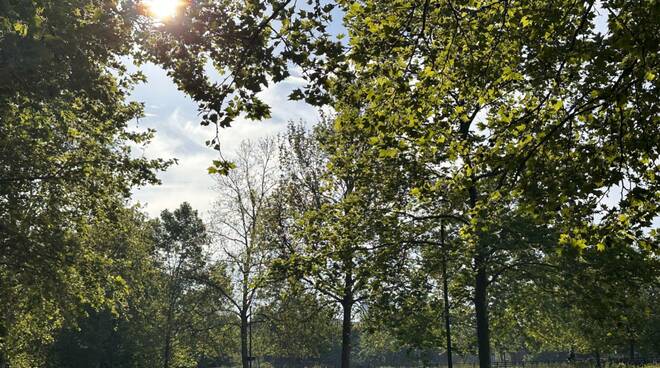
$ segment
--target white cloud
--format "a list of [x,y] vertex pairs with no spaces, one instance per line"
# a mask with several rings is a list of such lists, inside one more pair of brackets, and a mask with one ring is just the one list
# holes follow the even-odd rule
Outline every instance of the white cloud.
[[[147,65],[142,68],[149,81],[137,87],[131,98],[145,103],[146,116],[133,126],[135,130],[155,129],[157,132],[151,144],[146,147],[137,149],[136,153],[151,158],[176,158],[178,163],[159,175],[162,185],[139,188],[133,191],[133,200],[142,204],[149,215],[156,218],[164,208],[173,210],[186,200],[205,217],[208,212],[215,197],[213,190],[213,178],[206,171],[212,160],[219,158],[218,153],[205,145],[205,141],[212,139],[215,133],[215,128],[210,126],[206,127],[200,125],[196,105],[190,98],[177,89],[163,70],[153,65]],[[220,138],[223,154],[230,155],[244,139],[257,139],[278,134],[284,130],[288,120],[302,120],[311,125],[318,120],[318,114],[314,108],[302,102],[288,101],[288,93],[303,82],[298,78],[292,78],[280,84],[269,86],[260,96],[271,106],[272,118],[261,122],[239,119],[229,128],[220,130]]]

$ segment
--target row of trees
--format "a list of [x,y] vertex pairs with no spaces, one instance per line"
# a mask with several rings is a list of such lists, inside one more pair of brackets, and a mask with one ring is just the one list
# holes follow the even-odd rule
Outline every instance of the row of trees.
[[[141,260],[140,265],[120,274],[132,291],[125,315],[106,310],[90,311],[75,326],[62,329],[44,356],[50,366],[153,366],[172,367],[240,364],[248,368],[255,358],[278,365],[320,364],[350,366],[352,356],[357,364],[419,364],[442,361],[448,331],[443,318],[449,312],[453,345],[448,348],[463,358],[477,353],[472,282],[475,271],[470,258],[471,249],[462,243],[459,226],[442,218],[408,220],[409,213],[391,215],[373,192],[368,202],[356,194],[353,180],[334,178],[326,149],[335,135],[327,123],[320,123],[311,131],[292,123],[284,136],[243,145],[233,158],[235,168],[217,180],[217,197],[207,227],[188,203],[173,212],[164,211],[158,220],[130,217],[132,258]],[[493,278],[489,280],[493,346],[498,354],[570,350],[595,356],[657,353],[658,326],[657,321],[657,259],[647,252],[622,244],[602,250],[558,248],[559,236],[554,229],[541,226],[511,209],[500,232],[490,239],[497,250],[491,260]]]
[[[289,134],[281,138],[279,148],[271,138],[255,144],[243,143],[235,158],[235,168],[228,175],[219,177],[217,185],[218,197],[207,227],[187,202],[174,211],[163,211],[160,218],[151,220],[141,215],[138,208],[125,209],[117,228],[100,230],[94,236],[113,245],[128,263],[114,277],[123,279],[128,291],[123,308],[114,309],[86,307],[75,320],[54,331],[53,341],[40,352],[28,353],[29,363],[55,367],[108,366],[115,367],[143,366],[180,367],[230,365],[238,363],[247,368],[255,358],[278,365],[324,364],[337,365],[342,346],[336,342],[341,333],[343,342],[349,348],[356,334],[341,329],[351,328],[351,311],[358,300],[352,301],[343,321],[337,319],[337,306],[344,308],[343,296],[344,271],[326,272],[326,286],[320,288],[312,280],[319,280],[319,274],[282,266],[290,259],[292,249],[289,240],[299,236],[289,228],[275,222],[295,220],[290,215],[303,213],[300,208],[284,217],[282,209],[298,201],[307,189],[289,187],[288,195],[284,197],[285,180],[279,176],[278,151],[283,163],[292,164],[294,157],[298,165],[313,156],[303,156],[301,150],[289,157],[284,153],[307,146],[307,153],[317,153],[318,144],[300,126],[292,125]],[[381,360],[386,353],[403,363],[418,361],[418,356],[409,356],[404,348],[394,346],[395,342],[389,335],[373,336],[363,327],[358,361]],[[28,363],[12,356],[12,367]],[[311,265],[312,257],[321,257],[308,251],[306,264]],[[319,175],[315,185],[320,186]]]
[[[400,346],[452,350],[464,355],[478,353],[480,336],[472,334],[478,322],[475,279],[479,273],[474,258],[477,250],[466,236],[466,221],[456,214],[439,215],[429,212],[415,183],[428,178],[427,172],[407,170],[402,161],[379,160],[376,156],[366,163],[355,162],[371,144],[360,139],[348,143],[329,122],[321,122],[311,133],[293,125],[283,143],[280,186],[270,206],[276,221],[264,227],[266,232],[275,231],[269,243],[277,249],[271,272],[292,277],[322,300],[335,304],[342,313],[342,367],[350,366],[353,321],[357,319],[369,332],[389,335]],[[628,352],[634,358],[636,348],[652,354],[657,336],[658,259],[653,246],[643,247],[632,244],[630,238],[613,240],[607,247],[563,245],[560,227],[539,221],[515,204],[508,204],[499,212],[497,224],[482,224],[479,230],[491,249],[487,256],[488,322],[497,327],[490,338],[498,353],[575,350],[596,355]],[[658,243],[653,235],[639,235],[649,245]],[[454,344],[445,345],[451,325]]]
[[[138,1],[58,0],[0,2],[0,266],[0,366],[31,367],[88,356],[79,349],[98,337],[122,354],[102,359],[168,366],[192,365],[206,357],[222,361],[238,350],[243,367],[250,364],[250,321],[268,319],[273,327],[260,332],[270,349],[291,350],[290,336],[304,355],[320,355],[333,331],[335,314],[341,321],[341,366],[349,367],[356,320],[374,346],[439,347],[449,332],[458,351],[478,353],[481,368],[489,368],[493,352],[573,348],[599,356],[623,349],[652,351],[658,344],[658,234],[654,224],[660,204],[660,129],[658,109],[659,7],[647,1],[408,1],[269,1],[205,0],[186,3],[178,16],[158,24],[145,17]],[[241,114],[256,120],[270,116],[270,108],[260,100],[260,91],[297,70],[308,84],[290,95],[331,111],[312,133],[294,125],[275,150],[272,140],[247,150],[232,161],[218,160],[208,171],[219,174],[219,200],[208,231],[187,205],[153,223],[127,204],[133,187],[157,182],[156,174],[173,162],[138,158],[130,149],[147,143],[154,132],[132,133],[127,124],[142,115],[142,105],[126,101],[132,85],[143,78],[125,71],[126,56],[161,65],[183,91],[199,103],[203,125],[227,126]],[[342,17],[344,30],[336,31],[336,17]],[[220,150],[218,136],[207,144]],[[223,78],[208,74],[212,64]]]
[[[630,271],[623,261],[605,265],[606,258],[643,260],[657,285],[657,232],[652,229],[659,203],[658,44],[658,8],[644,1],[474,1],[315,1],[303,5],[290,1],[277,1],[253,7],[215,9],[216,1],[191,4],[179,18],[155,31],[159,36],[153,48],[165,51],[153,59],[164,64],[181,87],[198,101],[206,122],[226,126],[242,111],[252,118],[267,117],[270,110],[259,99],[259,90],[288,76],[288,62],[297,65],[308,85],[291,93],[291,98],[333,108],[332,133],[324,149],[330,169],[319,209],[307,210],[299,221],[307,224],[300,237],[324,257],[298,260],[316,276],[310,280],[319,290],[331,285],[328,276],[344,276],[339,295],[348,322],[352,305],[361,300],[361,287],[377,285],[385,293],[396,289],[402,270],[416,270],[422,244],[437,245],[442,222],[452,228],[454,248],[469,302],[456,304],[472,311],[481,368],[489,368],[494,337],[501,332],[490,329],[494,314],[508,309],[496,303],[508,273],[522,289],[536,285],[531,275],[560,274],[560,280],[572,279],[578,285],[551,283],[552,306],[599,300],[601,295],[652,294],[630,284],[616,291],[600,274],[614,264]],[[227,44],[227,33],[206,20],[216,17],[237,22],[244,36]],[[577,267],[585,275],[565,275],[567,260],[550,256],[558,252],[581,261],[603,262],[601,266]],[[203,67],[209,59],[228,77],[221,87],[208,83]],[[332,30],[340,16],[348,39]],[[602,312],[614,310],[605,297],[600,308],[582,308]],[[174,55],[166,51],[183,49],[199,51]],[[397,291],[386,299],[399,302]],[[642,276],[625,280],[646,283]],[[349,365],[346,347],[342,365]],[[369,290],[366,295],[378,295],[379,290]]]

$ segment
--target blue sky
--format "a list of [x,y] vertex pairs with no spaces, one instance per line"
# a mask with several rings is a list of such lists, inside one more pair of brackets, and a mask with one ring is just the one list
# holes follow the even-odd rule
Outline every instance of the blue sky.
[[[141,65],[140,70],[147,76],[147,82],[136,87],[132,94],[131,99],[145,103],[145,115],[135,126],[136,130],[151,128],[157,130],[155,138],[149,146],[136,154],[143,154],[150,158],[177,158],[179,163],[159,175],[163,185],[138,188],[133,191],[133,202],[142,204],[149,215],[156,218],[163,209],[174,209],[186,200],[206,218],[215,197],[212,187],[214,183],[213,177],[206,172],[213,159],[218,159],[218,153],[206,146],[204,142],[215,137],[215,126],[201,127],[195,102],[178,89],[162,68],[152,64]],[[235,121],[231,127],[221,130],[221,145],[223,155],[228,158],[242,140],[249,139],[257,139],[268,136],[274,136],[284,131],[289,121],[302,121],[308,125],[314,125],[320,118],[317,109],[303,102],[288,101],[288,96],[293,89],[305,84],[302,78],[297,77],[295,69],[290,71],[293,76],[282,82],[271,86],[261,93],[262,98],[270,105],[272,118],[259,122],[242,119]],[[333,12],[333,20],[328,30],[333,36],[346,32],[342,24],[343,14],[336,8]],[[211,78],[216,73],[210,63],[207,69]],[[129,60],[125,60],[132,70],[136,69]]]
[[[146,64],[140,68],[147,77],[147,82],[136,87],[131,98],[144,103],[146,116],[134,124],[134,129],[141,130],[152,128],[157,131],[153,142],[143,149],[138,148],[136,154],[152,158],[177,158],[179,163],[159,175],[163,185],[142,187],[133,191],[133,202],[142,204],[149,215],[156,218],[163,209],[174,209],[186,200],[205,217],[215,198],[212,188],[214,179],[205,171],[213,159],[218,159],[218,153],[203,144],[214,136],[216,128],[200,126],[196,103],[176,88],[163,69],[152,64]],[[221,130],[221,144],[224,155],[231,154],[242,140],[273,136],[283,131],[290,120],[298,121],[302,120],[308,124],[314,124],[318,119],[317,110],[303,102],[288,101],[288,95],[292,89],[303,84],[302,80],[296,77],[290,77],[286,81],[270,87],[262,92],[262,98],[272,107],[272,118],[258,122],[238,118],[232,127]]]

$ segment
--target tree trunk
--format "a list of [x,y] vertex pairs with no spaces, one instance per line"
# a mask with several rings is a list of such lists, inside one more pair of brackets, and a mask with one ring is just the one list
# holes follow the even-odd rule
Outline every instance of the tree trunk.
[[482,255],[478,255],[475,259],[475,265],[477,269],[475,284],[475,294],[474,298],[476,318],[477,336],[479,363],[480,368],[491,368],[490,336],[489,327],[488,302],[487,290],[488,280]]
[[241,325],[240,329],[241,349],[241,359],[243,368],[249,368],[249,357],[250,359],[248,348],[248,324],[247,311],[241,311]]
[[629,348],[630,360],[630,364],[634,364],[635,362],[635,343],[634,339],[631,338],[629,342]]
[[350,366],[351,343],[352,325],[352,300],[346,300],[342,304],[343,309],[342,332],[342,343],[341,364],[341,368],[349,368]]
[[346,272],[344,282],[344,292],[343,299],[341,303],[343,311],[342,328],[342,343],[341,368],[349,368],[350,366],[351,343],[352,325],[352,309],[354,302],[353,286],[354,282],[352,275],[352,257],[348,257],[343,261],[346,268]]
[[452,352],[451,333],[450,315],[449,314],[450,310],[449,301],[448,289],[447,270],[447,247],[445,243],[445,229],[444,222],[441,226],[441,243],[443,254],[442,274],[443,282],[444,315],[445,321],[446,338],[447,360],[447,368],[453,368]]
[[[474,303],[475,307],[477,335],[478,355],[480,368],[491,368],[490,336],[489,327],[488,302],[487,288],[488,284],[488,277],[486,267],[486,258],[487,250],[484,244],[478,240],[474,261],[474,265],[476,270]],[[469,198],[470,207],[474,208],[477,202],[478,196],[476,185],[472,185],[469,190]]]
[[[4,322],[3,320],[0,320],[0,343],[4,343],[6,340],[6,335],[7,335]],[[9,366],[7,359],[4,353],[0,349],[0,368],[8,368]]]
[[171,342],[172,338],[171,334],[172,330],[173,311],[172,310],[173,308],[170,304],[170,308],[167,313],[166,324],[166,328],[164,340],[163,355],[163,368],[169,368],[170,364],[171,352]]
[[249,356],[249,367],[252,368],[253,366],[254,355],[253,350],[253,324],[252,317],[253,317],[251,309],[250,310],[250,316],[248,321],[249,335],[249,348],[248,352]]
[[169,368],[170,363],[171,347],[170,341],[171,339],[169,328],[166,331],[164,348],[163,355],[163,367],[165,368]]

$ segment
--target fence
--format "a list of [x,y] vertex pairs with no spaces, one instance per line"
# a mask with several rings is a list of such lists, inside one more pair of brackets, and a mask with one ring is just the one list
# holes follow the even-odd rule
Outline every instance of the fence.
[[633,359],[625,358],[602,358],[599,363],[596,358],[581,359],[569,361],[570,360],[561,360],[527,361],[523,360],[519,361],[512,361],[492,362],[492,368],[591,368],[599,366],[603,368],[619,366],[641,366],[651,364],[660,364],[660,357],[647,357],[645,358],[637,358]]
[[[517,361],[492,361],[492,368],[597,368],[599,364],[595,358],[586,358],[588,359],[562,360],[549,360],[527,361],[523,360]],[[658,365],[660,368],[660,357],[653,357],[649,358],[637,358],[632,360],[624,358],[603,358],[600,360],[600,368],[609,368],[652,365]],[[475,361],[467,362],[462,361],[453,363],[453,368],[479,368],[479,363]],[[422,366],[398,365],[371,365],[365,366],[371,368],[413,368]],[[447,368],[447,364],[433,364],[426,367]]]

